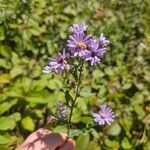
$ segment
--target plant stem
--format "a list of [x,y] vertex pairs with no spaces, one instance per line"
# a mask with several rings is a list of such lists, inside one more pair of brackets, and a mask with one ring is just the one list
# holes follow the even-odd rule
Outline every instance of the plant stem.
[[79,89],[81,78],[82,70],[83,66],[83,62],[81,65],[80,71],[79,69],[80,73],[79,71],[79,76],[77,80],[77,86],[76,93],[74,99],[72,103],[70,114],[68,124],[68,130],[67,133],[69,137],[70,127],[72,117],[75,104],[79,94]]

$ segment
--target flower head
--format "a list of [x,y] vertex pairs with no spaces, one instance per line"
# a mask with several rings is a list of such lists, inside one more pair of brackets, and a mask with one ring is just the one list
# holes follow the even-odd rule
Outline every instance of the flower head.
[[111,108],[110,108],[105,105],[101,105],[100,107],[100,111],[97,113],[93,113],[94,121],[98,123],[100,125],[110,124],[114,119],[115,116],[114,113]]
[[109,40],[105,39],[107,38],[103,36],[103,35],[102,33],[99,39],[99,42],[102,48],[103,47],[107,47],[109,44]]
[[72,32],[76,33],[81,32],[81,33],[85,31],[86,31],[86,30],[88,26],[87,25],[83,23],[83,24],[78,25],[80,24],[73,24],[70,28]]
[[64,120],[66,118],[67,114],[67,106],[62,106],[62,103],[58,101],[56,104],[56,108],[62,120],[63,119]]
[[92,36],[89,36],[85,37],[84,33],[80,33],[82,32],[78,33],[77,33],[69,37],[69,40],[67,41],[68,43],[67,45],[68,47],[71,51],[74,56],[76,56],[83,57],[88,48],[90,43],[91,43]]
[[68,56],[67,55],[64,50],[63,53],[59,53],[57,58],[50,58],[49,61],[50,59],[49,65],[44,68],[43,72],[45,73],[49,73],[53,71],[56,72],[62,72],[64,70],[69,70],[70,69],[70,65],[68,64],[66,60]]
[[100,56],[101,56],[106,52],[106,48],[100,48],[99,41],[96,39],[92,39],[91,42],[90,46],[90,50],[85,52],[85,56],[84,54],[86,60],[89,61],[90,61],[90,62],[92,66],[97,64],[100,63]]

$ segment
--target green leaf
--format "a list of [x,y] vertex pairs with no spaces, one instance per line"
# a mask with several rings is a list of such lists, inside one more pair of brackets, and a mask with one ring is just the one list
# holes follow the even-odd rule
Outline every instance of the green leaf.
[[10,102],[5,102],[0,105],[0,115],[7,111],[14,105],[18,102],[17,101],[16,99],[14,100],[13,100]]
[[61,133],[59,132],[63,133],[67,133],[67,129],[66,125],[58,125],[57,127],[53,128],[53,131],[57,132]]
[[10,82],[11,78],[12,77],[8,74],[1,74],[0,77],[0,84],[6,84]]
[[71,129],[70,132],[70,137],[72,137],[72,138],[76,136],[78,136],[83,132],[81,130],[77,129]]
[[52,90],[60,89],[62,87],[62,83],[58,80],[57,79],[53,79],[51,80],[47,83],[47,87]]
[[86,98],[91,97],[95,95],[95,93],[90,92],[92,91],[86,90],[81,90],[81,92],[79,93],[81,97],[85,97]]
[[121,147],[124,149],[131,149],[132,147],[128,139],[129,138],[124,137],[121,143]]
[[119,124],[117,123],[116,123],[112,125],[108,131],[107,131],[109,135],[116,136],[120,134],[121,130],[121,128]]
[[0,55],[1,55],[7,58],[10,58],[12,54],[12,51],[10,47],[6,45],[0,45]]
[[82,118],[81,116],[80,121],[86,124],[91,124],[93,121],[91,117],[85,116],[83,117]]
[[8,116],[9,117],[1,117],[0,120],[0,130],[13,130],[14,129],[16,124],[15,121]]
[[72,119],[73,124],[74,123],[78,123],[80,120],[81,114],[81,110],[77,108],[74,108]]
[[134,109],[137,114],[138,116],[139,114],[139,118],[143,118],[145,116],[145,112],[142,107],[140,104],[140,106],[138,105],[134,105]]
[[43,118],[43,111],[41,110],[37,110],[39,109],[35,110],[35,113],[38,118]]
[[14,66],[10,72],[12,78],[14,78],[19,75],[24,73],[24,69],[20,66],[15,66],[15,68]]
[[25,96],[25,100],[31,103],[38,103],[36,104],[40,103],[38,104],[42,103],[41,104],[47,103],[48,99],[49,101],[50,93],[46,90],[45,89],[41,91],[30,91],[26,97]]
[[9,117],[11,118],[16,121],[16,122],[21,120],[21,114],[17,112],[15,113],[14,113]]
[[22,85],[24,89],[25,92],[29,92],[31,90],[32,80],[32,79],[25,77],[23,77],[22,80]]
[[6,69],[10,69],[11,67],[11,66],[10,62],[5,60],[6,59],[0,59],[0,67],[2,67]]
[[110,93],[109,95],[108,93],[108,98],[113,99],[117,99],[117,100],[121,99],[125,97],[125,94],[123,93]]
[[112,67],[108,67],[106,68],[105,69],[105,73],[110,76],[114,75],[113,68]]
[[118,147],[119,143],[118,141],[114,140],[105,139],[104,141],[105,145],[109,147],[110,148],[114,148]]
[[23,118],[21,122],[22,127],[26,130],[30,131],[34,131],[35,127],[35,125],[33,120],[30,116],[26,116],[28,117]]
[[132,85],[131,83],[125,83],[122,87],[122,89],[126,90],[130,88]]
[[95,141],[91,141],[89,144],[88,149],[86,150],[101,150],[101,146]]
[[90,139],[90,137],[88,133],[85,133],[81,135],[77,138],[76,145],[76,149],[79,150],[87,150],[89,141]]
[[0,135],[0,144],[8,144],[10,141],[10,139],[9,139],[4,136]]
[[123,117],[125,118],[120,118],[119,122],[120,120],[120,123],[126,132],[130,132],[131,128],[133,124],[133,119],[130,117]]

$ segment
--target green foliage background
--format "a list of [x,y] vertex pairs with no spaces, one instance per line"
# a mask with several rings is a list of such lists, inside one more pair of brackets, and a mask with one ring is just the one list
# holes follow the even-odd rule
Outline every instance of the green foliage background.
[[[63,0],[0,0],[0,150],[13,149],[23,142],[24,138],[33,131],[43,126],[45,121],[50,112],[55,112],[54,106],[57,100],[60,99],[65,102],[64,96],[62,90],[62,81],[60,76],[46,75],[42,73],[42,69],[45,65],[48,57],[55,55],[66,43],[66,39],[69,33],[68,29],[73,23],[86,22],[89,26],[89,33],[93,33],[99,36],[102,32],[111,41],[110,49],[102,59],[102,63],[94,70],[85,68],[85,73],[82,79],[83,84],[81,94],[81,98],[79,99],[74,112],[73,120],[77,129],[72,130],[72,135],[76,140],[78,150],[106,150],[129,149],[146,150],[150,149],[150,113],[150,108],[149,83],[150,79],[149,62],[149,44],[150,40],[149,33],[149,25],[150,3],[146,0]],[[96,126],[95,129],[85,131],[83,129],[94,122],[89,118],[94,106],[105,102],[108,103],[114,110],[116,114],[115,122],[111,126],[103,127]],[[57,131],[65,132],[66,128],[64,125],[59,125],[53,129]]]

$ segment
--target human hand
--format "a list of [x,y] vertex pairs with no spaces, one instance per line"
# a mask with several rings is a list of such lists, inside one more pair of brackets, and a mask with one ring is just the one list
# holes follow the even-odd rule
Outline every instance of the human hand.
[[38,130],[29,135],[27,139],[25,141],[17,150],[74,150],[75,148],[75,142],[70,138],[68,138],[66,134],[58,133],[53,133],[53,132],[48,130],[44,128],[42,128]]

